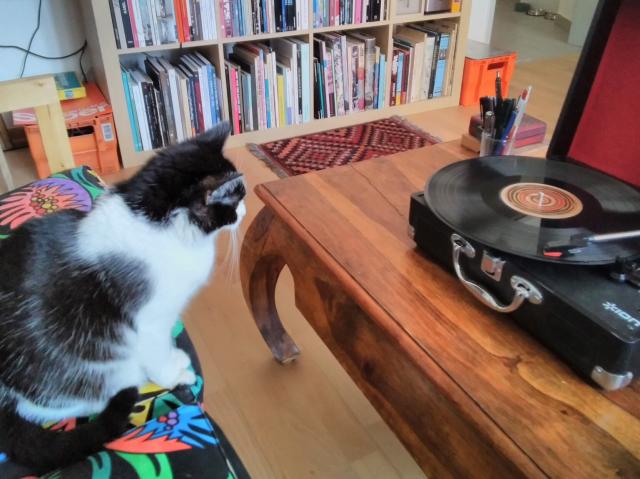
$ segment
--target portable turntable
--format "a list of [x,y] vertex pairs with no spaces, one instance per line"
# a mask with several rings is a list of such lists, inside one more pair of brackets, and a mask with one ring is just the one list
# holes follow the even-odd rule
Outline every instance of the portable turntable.
[[[640,374],[640,180],[640,141],[636,138],[640,125],[637,115],[640,106],[635,83],[640,75],[640,59],[630,61],[625,52],[640,50],[640,39],[634,27],[640,23],[640,4],[631,0],[600,2],[546,159],[513,156],[485,157],[454,163],[435,173],[422,191],[411,196],[410,223],[416,244],[426,254],[456,275],[465,289],[490,308],[513,316],[517,323],[559,355],[580,374],[609,390],[623,388]],[[616,118],[616,128],[602,130],[606,126]]]

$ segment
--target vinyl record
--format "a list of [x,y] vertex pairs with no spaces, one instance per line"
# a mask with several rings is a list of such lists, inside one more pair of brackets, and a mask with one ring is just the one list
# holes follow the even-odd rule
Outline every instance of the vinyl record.
[[593,243],[574,254],[558,258],[544,255],[544,247],[551,242],[569,242],[573,235],[591,235],[640,229],[640,191],[598,171],[570,163],[526,157],[487,157],[457,162],[444,168],[435,174],[425,188],[425,197],[430,208],[445,223],[463,236],[498,250],[526,257],[548,261],[577,264],[609,264],[620,258],[627,258],[640,255],[640,240],[636,239],[613,243]]

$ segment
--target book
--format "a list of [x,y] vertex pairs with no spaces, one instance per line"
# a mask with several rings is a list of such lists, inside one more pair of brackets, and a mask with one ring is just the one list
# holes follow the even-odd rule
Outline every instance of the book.
[[145,71],[152,81],[157,94],[156,99],[157,107],[159,112],[158,119],[161,125],[161,130],[163,133],[163,145],[175,144],[177,138],[168,83],[168,76],[166,72],[155,57],[147,57],[144,61]]
[[121,65],[121,76],[122,78],[129,120],[131,128],[135,151],[142,151],[143,147],[140,133],[133,95],[129,79],[129,71]]
[[54,74],[54,80],[59,100],[65,100],[83,98],[87,96],[86,90],[78,78],[75,72],[69,71],[70,72],[65,72]]
[[386,55],[381,53],[380,58],[380,70],[378,92],[378,108],[384,108],[384,101],[386,77]]
[[[308,43],[295,38],[291,40],[297,44],[298,52],[300,53],[299,70],[301,72],[302,86],[307,86],[311,84],[310,79],[311,74],[308,66],[310,63],[310,47]],[[312,93],[310,88],[304,87],[302,90],[302,119],[303,123],[310,121],[311,117],[311,97]]]
[[142,81],[137,72],[134,70],[128,71],[127,69],[130,88],[131,88],[132,98],[135,109],[136,117],[138,123],[138,127],[143,150],[149,150],[153,148],[150,129],[147,117],[146,107],[142,87]]
[[126,47],[131,48],[135,47],[135,42],[133,36],[133,32],[132,25],[130,17],[129,8],[129,0],[119,0],[120,8],[120,15],[122,20],[123,26],[126,42]]
[[376,49],[376,38],[368,34],[355,32],[357,33],[351,33],[351,37],[360,41],[364,46],[364,73],[365,77],[364,82],[364,109],[373,109],[374,72]]

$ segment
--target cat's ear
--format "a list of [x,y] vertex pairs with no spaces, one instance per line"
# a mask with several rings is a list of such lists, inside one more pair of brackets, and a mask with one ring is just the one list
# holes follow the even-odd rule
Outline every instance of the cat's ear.
[[235,172],[226,176],[223,180],[219,182],[211,188],[207,190],[205,203],[207,206],[216,205],[231,205],[235,207],[244,197],[246,194],[244,179],[243,175],[237,172]]
[[228,122],[224,121],[217,124],[213,127],[205,132],[195,137],[194,140],[201,149],[211,151],[217,152],[221,151],[230,132],[230,126]]

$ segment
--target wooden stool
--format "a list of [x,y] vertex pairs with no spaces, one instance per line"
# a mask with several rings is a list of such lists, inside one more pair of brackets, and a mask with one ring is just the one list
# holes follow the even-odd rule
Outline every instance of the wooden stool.
[[[50,168],[52,173],[71,168],[74,164],[64,119],[53,76],[46,75],[8,81],[0,83],[0,113],[25,108],[34,108],[40,129],[44,148]],[[9,191],[15,188],[4,154],[0,149],[0,172]]]

